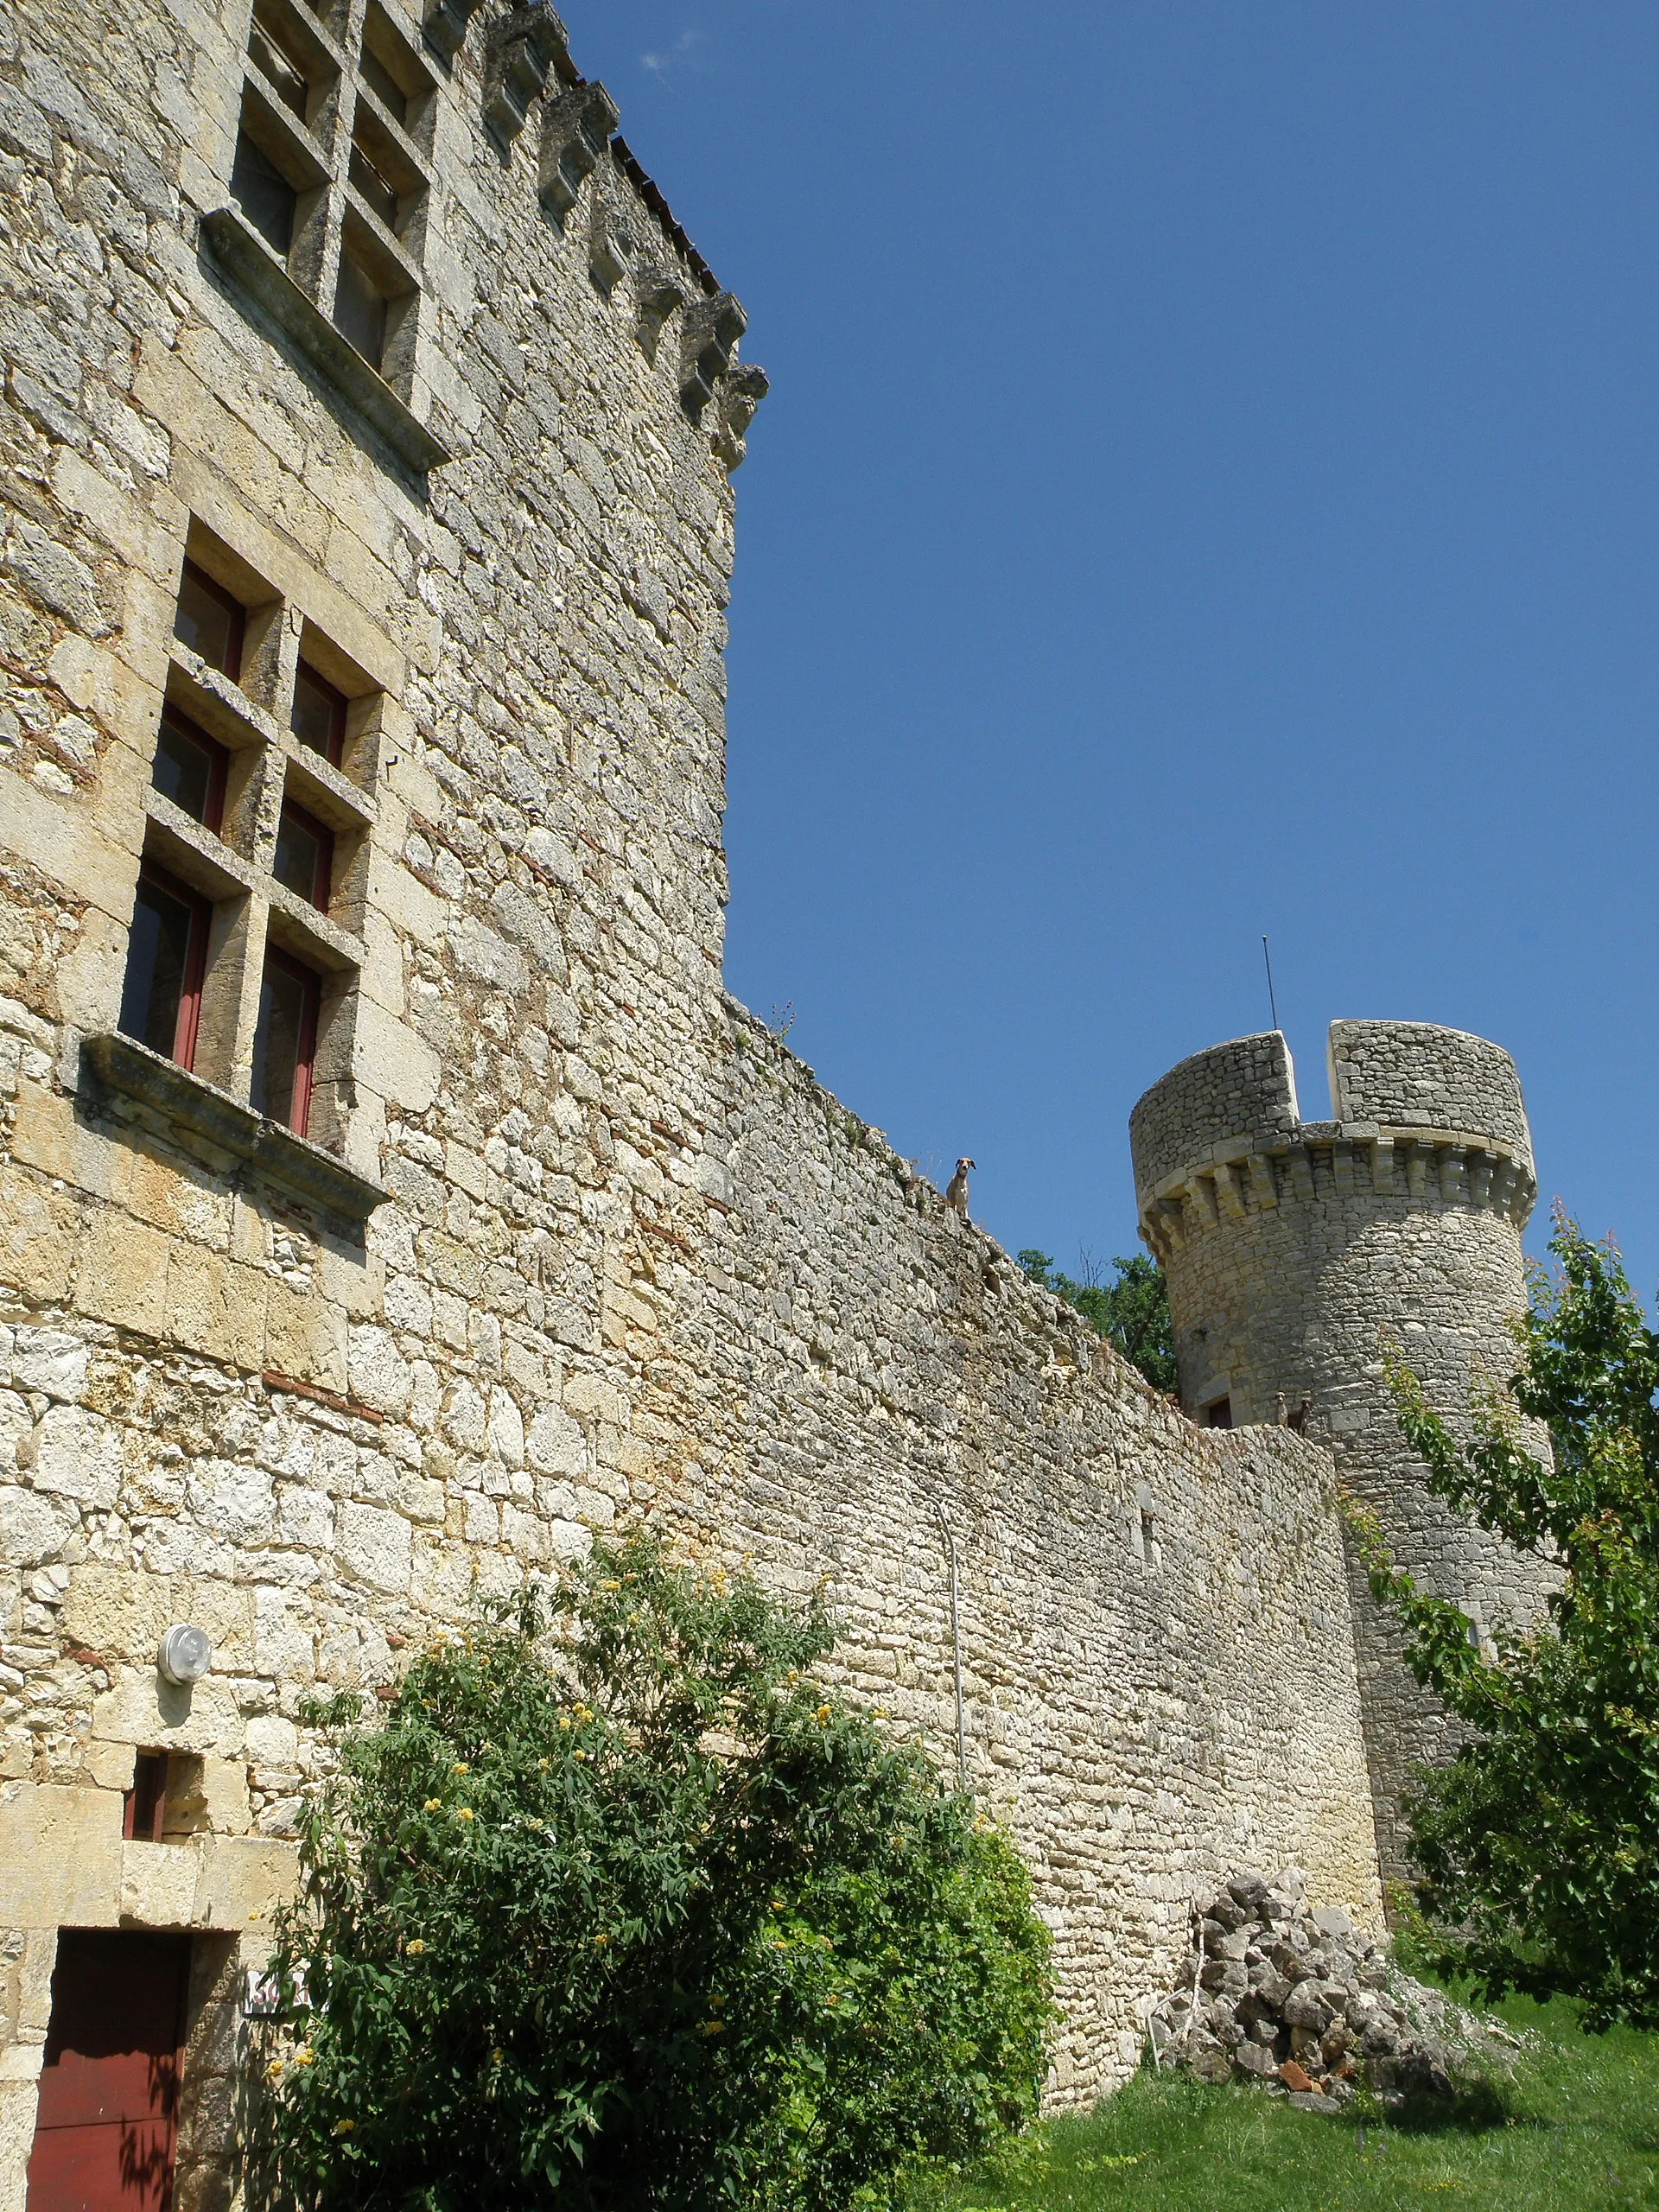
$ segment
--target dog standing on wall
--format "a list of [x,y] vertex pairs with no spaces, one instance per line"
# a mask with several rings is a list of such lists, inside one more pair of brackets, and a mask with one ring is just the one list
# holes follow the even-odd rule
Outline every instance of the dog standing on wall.
[[963,1157],[957,1160],[955,1171],[945,1192],[946,1202],[966,1220],[969,1214],[969,1174],[977,1165],[971,1158]]

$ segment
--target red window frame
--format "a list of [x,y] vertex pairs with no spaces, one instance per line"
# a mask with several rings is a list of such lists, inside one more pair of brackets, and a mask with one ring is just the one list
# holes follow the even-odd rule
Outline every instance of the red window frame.
[[222,836],[224,810],[227,784],[229,751],[169,699],[164,702],[161,720],[162,726],[171,722],[194,743],[200,746],[208,755],[210,765],[209,783],[201,824],[216,836]]
[[176,1064],[189,1072],[194,1070],[205,982],[207,944],[213,906],[207,899],[164,869],[147,859],[141,863],[140,881],[148,880],[164,893],[184,903],[190,910],[191,922],[172,1056]]
[[312,890],[308,895],[310,903],[326,915],[331,898],[334,842],[334,833],[332,828],[297,802],[284,796],[280,814],[293,817],[302,830],[318,842],[318,855]]
[[274,945],[267,944],[264,962],[302,984],[303,993],[301,1027],[297,1043],[294,1085],[288,1126],[296,1135],[306,1136],[315,1081],[315,1068],[321,1003],[321,980],[314,970]]
[[187,556],[183,563],[183,575],[219,603],[231,616],[224,672],[233,683],[240,683],[245,632],[246,608],[241,601],[198,563]]
[[[325,696],[329,706],[331,718],[328,744],[323,755],[337,768],[342,766],[348,703],[346,696],[323,677],[312,663],[302,657],[299,666],[305,681]],[[296,701],[290,706],[290,728],[292,723]]]
[[134,1783],[124,1796],[123,1839],[160,1842],[163,1840],[169,1757],[166,1751],[140,1751],[136,1754]]

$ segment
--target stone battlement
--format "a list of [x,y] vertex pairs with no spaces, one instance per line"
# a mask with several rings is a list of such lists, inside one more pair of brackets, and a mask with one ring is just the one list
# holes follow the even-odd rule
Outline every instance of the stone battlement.
[[1299,1118],[1293,1062],[1281,1033],[1236,1039],[1189,1058],[1145,1093],[1130,1116],[1141,1235],[1161,1262],[1206,1230],[1281,1205],[1365,1197],[1500,1211],[1524,1224],[1537,1196],[1529,1134],[1517,1073],[1508,1052],[1485,1040],[1434,1025],[1347,1020],[1331,1025],[1329,1052],[1335,1119],[1308,1122]]

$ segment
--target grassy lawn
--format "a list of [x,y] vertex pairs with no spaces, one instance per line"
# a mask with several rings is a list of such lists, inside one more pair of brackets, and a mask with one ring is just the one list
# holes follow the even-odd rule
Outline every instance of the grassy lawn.
[[1497,2011],[1525,2041],[1510,2077],[1440,2119],[1383,2124],[1300,2113],[1249,2088],[1210,2088],[1168,2076],[1141,2075],[1088,2119],[1049,2122],[1007,2158],[945,2190],[917,2196],[914,2212],[1416,2212],[1416,2208],[1464,2205],[1491,2212],[1600,2212],[1600,2208],[1659,2207],[1659,2036],[1623,2031],[1592,2038],[1578,2031],[1571,2006],[1512,2001]]

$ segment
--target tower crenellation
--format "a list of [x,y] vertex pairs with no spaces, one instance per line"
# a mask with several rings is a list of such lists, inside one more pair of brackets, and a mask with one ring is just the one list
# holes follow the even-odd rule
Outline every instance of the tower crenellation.
[[[1329,1031],[1332,1119],[1300,1120],[1291,1053],[1279,1032],[1230,1041],[1184,1060],[1141,1099],[1130,1119],[1141,1234],[1166,1272],[1183,1406],[1212,1427],[1285,1421],[1328,1439],[1346,1484],[1376,1511],[1398,1558],[1438,1594],[1464,1606],[1478,1635],[1494,1619],[1535,1611],[1544,1590],[1543,1573],[1433,1498],[1401,1434],[1384,1376],[1384,1347],[1400,1344],[1440,1408],[1457,1418],[1482,1379],[1508,1373],[1514,1357],[1505,1323],[1526,1301],[1521,1236],[1537,1194],[1531,1140],[1519,1079],[1510,1055],[1490,1041],[1433,1024],[1340,1020]],[[1446,1722],[1410,1676],[1395,1624],[1375,1610],[1357,1567],[1351,1571],[1363,1713],[1383,1870],[1402,1872],[1400,1799],[1413,1765],[1445,1750]]]

